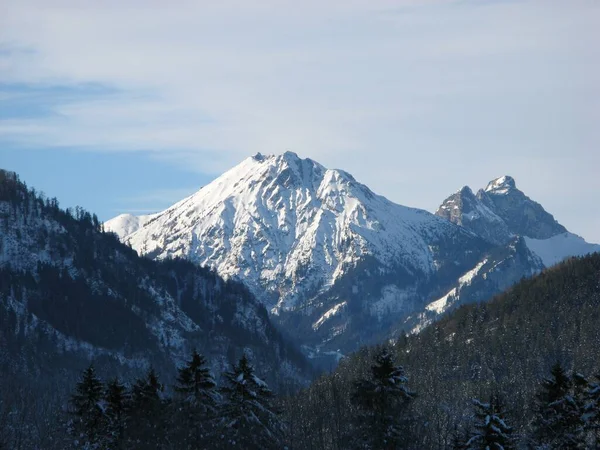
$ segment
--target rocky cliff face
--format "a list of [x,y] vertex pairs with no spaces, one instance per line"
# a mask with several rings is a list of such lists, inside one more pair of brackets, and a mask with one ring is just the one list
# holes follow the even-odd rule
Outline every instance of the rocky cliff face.
[[547,239],[553,236],[567,232],[566,228],[558,223],[540,204],[532,200],[516,187],[515,180],[509,176],[504,176],[489,182],[485,189],[480,189],[475,196],[470,188],[466,186],[445,200],[436,212],[437,215],[470,230],[494,244],[501,244],[506,242],[514,236],[524,236],[535,239]]

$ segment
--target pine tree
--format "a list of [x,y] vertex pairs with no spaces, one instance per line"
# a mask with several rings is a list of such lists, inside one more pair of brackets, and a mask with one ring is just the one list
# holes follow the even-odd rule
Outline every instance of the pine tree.
[[177,424],[180,448],[194,449],[203,448],[214,438],[214,424],[218,395],[215,382],[207,367],[205,358],[194,350],[191,360],[187,362],[186,366],[179,368],[179,372],[174,390],[178,395],[176,406],[177,416],[181,419]]
[[272,404],[273,396],[266,383],[256,376],[253,367],[245,354],[232,371],[225,374],[226,385],[221,389],[225,399],[222,411],[221,421],[223,448],[263,449],[280,448],[283,434],[283,427],[277,412]]
[[410,440],[408,436],[408,420],[406,412],[406,407],[415,395],[406,388],[407,379],[402,366],[396,366],[389,351],[385,347],[375,355],[375,363],[371,368],[371,378],[356,381],[352,398],[352,402],[358,409],[356,420],[357,434],[356,438],[359,448],[396,449],[406,447]]
[[579,449],[584,448],[583,423],[582,412],[583,406],[579,402],[575,393],[574,383],[559,362],[552,367],[550,377],[543,380],[537,396],[536,415],[534,421],[533,441],[541,448]]
[[136,381],[132,389],[131,402],[130,422],[128,426],[129,445],[133,448],[148,449],[157,449],[164,448],[163,444],[167,434],[166,414],[167,402],[164,398],[163,393],[164,387],[159,381],[158,377],[153,368],[150,368],[145,377]]
[[130,397],[125,386],[120,382],[118,378],[115,378],[106,385],[105,398],[106,432],[110,449],[117,449],[124,448],[125,431],[127,415],[129,408]]
[[97,448],[101,445],[103,434],[104,416],[101,404],[103,393],[103,385],[97,376],[93,365],[91,365],[83,372],[81,381],[77,383],[75,392],[71,397],[70,402],[72,409],[72,414],[76,417],[70,423],[69,431],[75,436],[74,448]]
[[502,403],[498,394],[493,394],[490,399],[489,403],[483,403],[476,399],[472,400],[475,411],[475,417],[474,432],[466,443],[465,449],[470,450],[509,450],[515,448],[514,440],[512,434],[512,428],[507,425],[505,421],[503,407]]

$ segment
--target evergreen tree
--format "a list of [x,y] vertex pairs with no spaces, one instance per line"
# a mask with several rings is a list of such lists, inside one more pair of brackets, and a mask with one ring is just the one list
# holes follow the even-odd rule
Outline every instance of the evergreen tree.
[[97,376],[93,365],[91,365],[83,372],[81,380],[77,383],[75,393],[71,396],[70,403],[72,407],[72,412],[75,417],[70,423],[69,429],[71,433],[75,437],[74,446],[76,448],[95,449],[100,447],[103,435],[104,416],[101,404],[103,393],[103,385]]
[[537,398],[536,415],[534,421],[533,442],[540,448],[580,449],[585,447],[584,443],[582,411],[583,407],[579,402],[575,393],[574,383],[558,361],[551,369],[551,376],[543,380]]
[[272,402],[273,396],[266,383],[256,376],[253,367],[245,354],[232,371],[225,374],[226,385],[222,389],[225,399],[221,418],[223,448],[261,449],[277,448],[281,447],[283,432],[282,424]]
[[106,432],[110,449],[119,449],[124,448],[124,439],[126,422],[129,405],[130,397],[124,385],[120,382],[118,378],[115,378],[107,384],[105,395]]
[[187,362],[186,366],[180,368],[174,390],[178,396],[176,405],[177,415],[181,420],[177,422],[179,448],[193,449],[204,448],[214,437],[213,429],[218,396],[215,382],[207,367],[205,358],[194,350],[191,360]]
[[466,443],[465,449],[470,450],[509,450],[515,448],[514,441],[512,434],[512,428],[506,424],[504,416],[503,406],[498,394],[493,394],[490,399],[489,403],[483,403],[479,400],[473,399],[473,404],[475,408],[475,417],[474,432]]
[[159,449],[163,448],[166,437],[167,426],[166,421],[166,412],[167,402],[163,397],[164,386],[159,382],[158,376],[152,367],[151,367],[145,377],[136,381],[132,389],[131,403],[130,422],[128,426],[129,445],[134,448],[147,449]]
[[352,402],[358,409],[356,420],[356,426],[357,432],[356,441],[359,448],[395,449],[406,447],[410,440],[408,436],[408,419],[406,413],[406,407],[415,395],[406,388],[407,379],[403,367],[395,365],[392,356],[385,347],[375,355],[375,363],[371,368],[371,378],[356,381],[352,398]]

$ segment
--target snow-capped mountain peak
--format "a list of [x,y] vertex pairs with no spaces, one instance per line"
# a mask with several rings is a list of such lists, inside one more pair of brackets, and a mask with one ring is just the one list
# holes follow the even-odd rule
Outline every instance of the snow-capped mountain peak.
[[326,168],[311,159],[303,159],[291,151],[278,155],[255,154],[190,196],[141,224],[139,228],[126,234],[117,230],[118,218],[108,222],[106,228],[115,231],[138,252],[155,258],[182,257],[215,269],[223,276],[244,280],[253,293],[275,311],[292,308],[336,283],[352,268],[367,258],[374,258],[382,271],[393,271],[400,267],[407,273],[430,276],[438,270],[437,253],[445,250],[436,243],[456,235],[452,242],[476,239],[467,232],[425,211],[397,205],[376,194],[345,171]]
[[315,351],[323,350],[352,349],[406,319],[422,311],[435,315],[440,308],[426,309],[426,305],[455,290],[453,296],[447,296],[444,308],[492,295],[523,277],[543,269],[544,263],[572,254],[571,248],[576,242],[579,254],[593,248],[583,241],[568,237],[550,242],[544,240],[567,231],[542,207],[516,188],[515,180],[508,176],[497,178],[475,194],[466,186],[445,200],[435,215],[421,210],[398,205],[375,193],[344,170],[328,169],[315,161],[287,152],[279,155],[255,154],[185,199],[162,212],[137,221],[128,215],[114,219],[105,225],[141,254],[154,258],[182,257],[211,268],[224,277],[242,281],[258,299],[274,313],[282,326]]
[[484,191],[490,194],[500,195],[504,195],[508,193],[511,189],[516,189],[516,185],[515,180],[510,176],[506,175],[495,179],[489,182]]

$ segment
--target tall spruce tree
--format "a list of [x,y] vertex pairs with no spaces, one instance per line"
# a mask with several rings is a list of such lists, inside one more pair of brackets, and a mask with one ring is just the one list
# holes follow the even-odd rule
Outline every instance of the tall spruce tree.
[[104,421],[105,418],[101,404],[103,396],[103,384],[97,376],[93,365],[91,365],[83,372],[81,380],[77,383],[75,392],[71,397],[70,402],[74,419],[70,421],[69,431],[74,436],[73,447],[80,448],[90,449],[99,448],[103,441]]
[[356,438],[356,443],[359,448],[396,449],[406,448],[410,442],[409,431],[410,419],[407,415],[407,406],[415,395],[406,388],[407,378],[402,367],[395,365],[392,356],[387,348],[383,348],[375,356],[375,362],[371,369],[371,376],[367,379],[361,379],[355,383],[352,399],[353,404],[358,408],[355,423],[357,433]]
[[128,444],[130,448],[149,449],[160,449],[165,447],[165,441],[167,438],[167,431],[166,414],[168,401],[163,396],[164,387],[159,381],[158,377],[153,368],[150,368],[145,377],[136,381],[132,389],[131,402],[131,407],[129,416],[128,433]]
[[106,385],[105,398],[106,434],[110,449],[120,449],[125,448],[125,432],[127,416],[130,405],[130,396],[125,386],[120,382],[118,378],[115,378]]
[[483,403],[475,398],[472,401],[475,411],[474,431],[467,442],[464,448],[467,450],[510,450],[516,448],[513,436],[513,431],[511,427],[506,424],[503,404],[498,394],[492,394],[488,403]]
[[273,394],[265,382],[258,378],[255,374],[254,369],[245,354],[231,372],[224,373],[226,384],[222,389],[224,400],[221,417],[221,432],[222,440],[221,444],[224,448],[255,449],[263,449],[280,448],[282,444],[283,432],[283,425],[273,404]]
[[191,358],[184,367],[179,368],[177,380],[174,390],[177,395],[175,407],[178,420],[176,425],[179,448],[196,449],[208,447],[211,441],[215,439],[215,423],[218,394],[215,381],[206,365],[206,359],[194,350]]
[[582,411],[583,407],[578,400],[573,380],[558,361],[552,368],[550,377],[542,381],[537,397],[536,412],[534,420],[533,444],[540,448],[580,449],[585,447],[584,440]]

